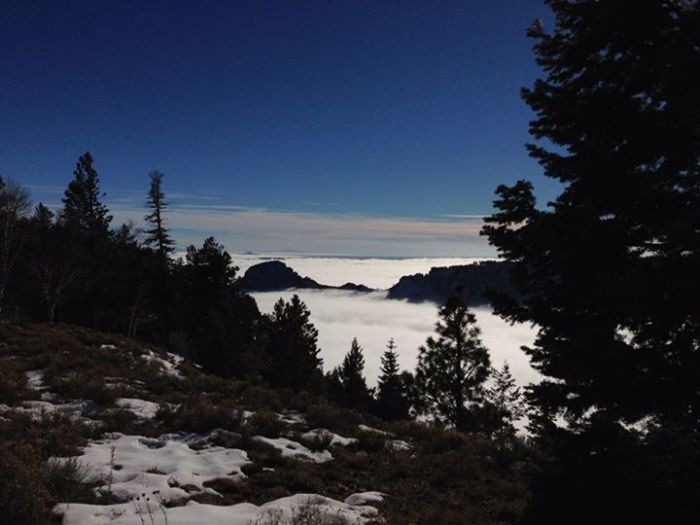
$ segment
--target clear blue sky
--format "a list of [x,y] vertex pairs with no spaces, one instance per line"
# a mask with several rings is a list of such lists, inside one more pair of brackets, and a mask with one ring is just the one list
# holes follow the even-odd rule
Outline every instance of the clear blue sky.
[[[131,207],[142,203],[149,169],[164,171],[166,188],[177,210],[216,214],[209,229],[235,244],[231,250],[343,252],[342,235],[349,237],[346,252],[381,252],[382,240],[362,248],[352,233],[340,233],[333,244],[306,245],[299,240],[314,234],[315,225],[352,218],[371,220],[401,218],[401,224],[460,221],[446,216],[488,214],[496,185],[522,178],[533,180],[542,201],[552,198],[557,186],[541,177],[539,167],[524,150],[531,113],[519,97],[520,87],[530,85],[539,73],[525,29],[536,18],[550,19],[541,0],[425,1],[261,1],[235,2],[52,1],[4,0],[0,22],[0,174],[31,187],[34,199],[57,203],[81,152],[92,151],[108,201],[119,211],[117,218],[138,218],[144,213]],[[391,230],[384,233],[386,255],[411,253],[411,240]],[[174,226],[189,242],[208,228],[208,222],[174,217]],[[242,231],[241,213],[250,221],[261,219],[254,213],[272,215],[271,231]],[[442,244],[420,249],[415,237],[415,253],[439,255],[472,254]],[[301,221],[298,240],[290,241],[288,232],[290,217]],[[458,233],[438,231],[434,235],[460,242]],[[394,248],[393,240],[403,238],[404,248]],[[236,235],[227,231],[227,212]]]

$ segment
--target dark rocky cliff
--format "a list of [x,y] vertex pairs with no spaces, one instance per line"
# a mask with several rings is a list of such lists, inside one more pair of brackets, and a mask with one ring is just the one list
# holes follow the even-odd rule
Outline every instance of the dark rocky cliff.
[[402,277],[397,284],[389,289],[388,295],[389,299],[405,299],[416,302],[431,301],[442,303],[450,294],[457,293],[470,305],[488,304],[488,298],[483,295],[488,290],[492,290],[510,295],[517,296],[510,282],[509,273],[509,267],[506,263],[493,261],[487,261],[468,265],[447,267],[436,267],[431,269],[428,274],[418,274]]
[[250,267],[245,273],[241,281],[241,286],[243,290],[254,292],[257,291],[279,291],[287,289],[337,289],[354,291],[359,292],[370,292],[373,290],[365,286],[352,283],[347,283],[339,287],[323,285],[308,277],[303,277],[280,261],[267,261]]

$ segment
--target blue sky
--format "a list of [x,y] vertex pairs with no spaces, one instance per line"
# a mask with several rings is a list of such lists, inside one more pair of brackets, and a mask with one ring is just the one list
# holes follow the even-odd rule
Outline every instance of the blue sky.
[[522,178],[533,179],[542,202],[554,197],[556,187],[524,151],[530,112],[518,95],[522,86],[530,85],[539,73],[525,29],[536,18],[549,19],[546,8],[537,0],[441,1],[105,2],[5,0],[0,18],[0,173],[31,188],[34,199],[57,204],[80,154],[91,150],[116,219],[140,221],[148,171],[155,168],[165,173],[165,189],[173,204],[171,223],[181,245],[199,240],[211,231],[233,251],[286,251],[386,255],[482,255],[489,250],[475,235],[479,219],[470,217],[490,213],[495,186]]

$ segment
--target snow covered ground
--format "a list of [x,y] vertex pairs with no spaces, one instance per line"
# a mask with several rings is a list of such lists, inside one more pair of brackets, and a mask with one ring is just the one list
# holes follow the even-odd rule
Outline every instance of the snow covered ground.
[[[316,494],[298,494],[274,500],[259,506],[249,503],[218,505],[199,503],[190,499],[196,495],[222,496],[217,491],[206,486],[207,481],[245,478],[242,467],[251,462],[245,450],[212,445],[219,438],[234,434],[218,428],[206,435],[181,433],[166,434],[157,438],[119,433],[107,434],[102,439],[90,440],[78,457],[50,459],[57,463],[75,462],[84,474],[84,482],[93,484],[95,493],[111,504],[59,503],[53,513],[66,525],[156,525],[225,524],[266,525],[290,523],[301,516],[312,515],[319,518],[342,519],[349,524],[360,524],[377,515],[377,509],[370,504],[381,502],[384,494],[373,492],[351,494],[343,502]],[[26,400],[16,407],[1,405],[0,412],[12,410],[28,412],[34,417],[52,413],[60,413],[81,421],[96,423],[84,417],[95,412],[96,406],[92,401],[76,400],[57,402],[44,381],[45,370],[30,370],[25,373],[27,389],[42,393],[42,400]],[[285,437],[270,438],[255,435],[254,440],[273,446],[284,457],[321,464],[334,460],[330,450],[312,450],[301,443]],[[114,406],[132,412],[142,422],[155,418],[160,404],[139,398],[117,398]],[[161,373],[173,377],[183,377],[178,369],[180,359],[170,354],[162,356],[146,349],[141,358],[157,365]],[[303,441],[327,440],[328,446],[348,446],[357,441],[317,427],[299,435]],[[306,424],[306,416],[296,411],[277,415],[289,428]],[[246,410],[248,418],[255,413]]]
[[314,494],[298,494],[274,500],[259,506],[249,503],[241,503],[229,506],[202,504],[191,501],[181,507],[165,508],[157,500],[141,501],[109,506],[78,504],[61,504],[54,511],[62,517],[64,525],[137,525],[145,523],[156,525],[164,524],[171,525],[275,525],[292,522],[295,517],[313,515],[323,518],[336,520],[340,517],[344,518],[348,524],[360,524],[377,515],[377,509],[364,503],[381,501],[381,496],[377,493],[358,493],[350,496],[343,502]]

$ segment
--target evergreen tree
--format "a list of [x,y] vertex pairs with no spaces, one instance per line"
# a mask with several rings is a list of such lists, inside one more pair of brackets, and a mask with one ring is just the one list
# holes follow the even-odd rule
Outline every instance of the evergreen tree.
[[265,377],[270,384],[276,387],[292,389],[296,391],[321,391],[323,384],[322,360],[319,356],[320,350],[317,345],[318,331],[310,321],[310,312],[296,293],[287,304],[281,298],[274,306],[273,313],[266,317],[266,330],[268,341],[266,347],[268,362],[265,368]]
[[487,429],[499,439],[515,436],[515,423],[525,415],[525,406],[522,393],[511,373],[509,364],[505,361],[501,369],[492,369],[491,374],[491,386],[485,390],[486,412],[492,417]]
[[35,227],[42,231],[48,231],[53,224],[54,220],[54,213],[40,201],[35,208],[34,213],[31,220],[34,227]]
[[341,366],[339,367],[338,374],[342,388],[342,400],[349,407],[367,411],[371,403],[372,397],[363,374],[365,363],[363,354],[363,350],[359,344],[357,338],[353,338],[349,352],[345,356]]
[[231,324],[233,307],[232,303],[237,293],[235,285],[237,268],[233,266],[231,257],[222,244],[218,243],[213,237],[208,237],[200,248],[190,245],[186,251],[185,265],[180,268],[183,285],[183,300],[181,305],[179,326],[185,331],[188,341],[187,347],[182,349],[196,359],[209,371],[223,375],[228,375],[233,364],[234,352],[231,345],[235,342]]
[[155,337],[160,340],[164,339],[166,334],[170,332],[172,326],[174,300],[175,295],[169,273],[170,260],[169,256],[174,252],[175,243],[168,233],[164,214],[168,204],[162,189],[163,174],[156,170],[149,173],[150,185],[145,206],[151,211],[145,217],[146,222],[151,226],[145,230],[146,237],[143,244],[150,247],[155,247],[157,257],[155,266],[149,268],[150,278],[150,283],[141,287],[142,292],[139,296],[148,295],[151,303],[153,312],[152,321],[152,327]]
[[325,393],[327,397],[339,404],[344,404],[344,396],[343,385],[340,376],[340,370],[338,366],[325,374]]
[[165,226],[164,212],[169,204],[165,201],[165,196],[162,190],[162,182],[163,174],[156,170],[149,172],[150,185],[147,197],[146,205],[151,211],[145,216],[145,220],[151,225],[145,232],[146,236],[144,243],[148,246],[154,246],[162,261],[167,261],[168,255],[173,252],[175,243],[169,235]]
[[[535,343],[527,349],[534,367],[546,378],[530,389],[537,411],[534,430],[549,459],[538,481],[530,518],[533,523],[551,523],[582,501],[597,502],[572,518],[570,523],[684,523],[698,512],[693,492],[700,484],[698,455],[687,451],[699,448],[700,400],[698,393],[700,330],[697,303],[700,292],[700,242],[700,93],[695,75],[700,68],[700,8],[697,1],[682,0],[623,2],[612,0],[548,1],[556,21],[550,33],[538,22],[529,29],[545,76],[523,95],[537,115],[530,128],[533,136],[546,142],[527,146],[543,167],[545,175],[560,182],[564,189],[548,209],[537,209],[531,183],[524,181],[498,188],[497,210],[484,231],[506,261],[513,263],[513,280],[523,294],[519,302],[502,297],[495,302],[496,312],[514,321],[531,322],[540,328]],[[655,421],[643,435],[637,430],[643,421]]]
[[399,420],[408,418],[410,406],[404,383],[399,372],[398,357],[394,340],[390,339],[381,360],[380,376],[378,380],[377,399],[377,413],[383,418],[387,420]]
[[439,420],[460,430],[469,430],[473,425],[470,411],[473,406],[482,400],[484,382],[489,375],[490,361],[488,350],[483,346],[479,338],[480,332],[474,316],[459,298],[452,295],[439,310],[440,320],[436,323],[437,340],[429,336],[425,346],[420,347],[416,375],[416,393],[420,400],[420,411],[433,415]]
[[112,218],[107,209],[99,200],[105,194],[100,192],[98,175],[93,166],[93,157],[87,152],[79,158],[74,171],[74,178],[69,184],[62,201],[64,205],[62,216],[68,228],[78,233],[83,234],[90,238],[94,238],[106,234]]

